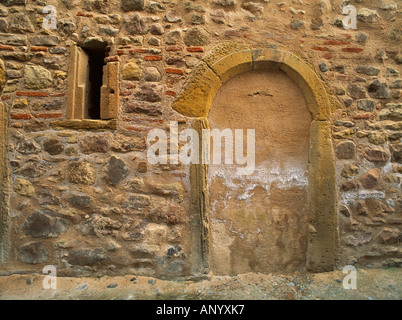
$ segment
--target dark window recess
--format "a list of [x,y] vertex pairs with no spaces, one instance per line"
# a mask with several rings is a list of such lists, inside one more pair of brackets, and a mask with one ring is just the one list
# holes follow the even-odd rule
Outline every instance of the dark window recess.
[[88,92],[89,90],[88,109],[88,119],[100,119],[101,117],[100,105],[101,101],[101,90],[103,79],[103,68],[105,64],[104,59],[106,55],[106,46],[101,48],[82,48],[88,56],[89,62],[89,85]]

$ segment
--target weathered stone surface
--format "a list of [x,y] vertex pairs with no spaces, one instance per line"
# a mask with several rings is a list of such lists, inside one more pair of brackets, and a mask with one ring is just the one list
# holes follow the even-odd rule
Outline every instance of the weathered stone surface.
[[398,121],[402,121],[402,104],[388,104],[387,103],[386,108],[382,109],[379,114],[379,119],[383,121],[385,120]]
[[121,7],[124,11],[128,12],[129,11],[141,11],[145,9],[145,1],[143,0],[121,0]]
[[26,220],[23,226],[25,232],[35,238],[55,238],[66,231],[67,231],[68,227],[68,222],[65,220],[54,215],[54,213],[49,211],[45,211],[41,212],[39,211],[30,215]]
[[327,64],[324,62],[319,64],[319,69],[320,67],[321,72],[327,72],[329,70]]
[[60,200],[58,197],[51,194],[47,192],[42,192],[37,195],[37,198],[40,205],[58,205],[60,204]]
[[394,145],[390,145],[391,159],[392,162],[401,163],[402,163],[402,144],[396,144]]
[[351,159],[355,157],[356,151],[356,146],[354,142],[350,141],[345,141],[338,144],[335,149],[336,154],[339,160],[340,159]]
[[150,206],[151,205],[151,201],[149,196],[143,195],[133,195],[135,196],[130,196],[127,200],[122,203],[122,207],[126,209],[133,209],[140,210]]
[[25,139],[23,140],[17,144],[16,149],[19,153],[24,154],[36,154],[40,152],[41,151],[41,147],[40,146],[35,140],[29,139]]
[[62,37],[70,37],[76,31],[77,27],[75,23],[70,20],[62,19],[57,21],[57,30]]
[[182,21],[181,17],[177,15],[178,14],[174,11],[173,10],[169,11],[165,14],[164,19],[167,22],[172,23],[176,23]]
[[1,53],[0,58],[4,59],[5,60],[12,60],[20,62],[25,62],[29,61],[33,58],[33,54],[26,53],[22,52],[10,52],[4,51],[6,52]]
[[100,35],[104,35],[112,37],[115,37],[120,31],[120,29],[115,28],[111,26],[105,25],[99,25],[98,28],[98,32]]
[[372,10],[367,8],[362,8],[358,10],[357,15],[357,19],[363,22],[374,22],[378,20],[379,16],[376,10]]
[[137,81],[141,79],[142,73],[142,69],[140,65],[138,64],[136,59],[131,59],[128,63],[124,65],[122,71],[124,81],[125,80],[130,80]]
[[368,86],[368,92],[371,98],[384,99],[389,99],[391,96],[391,94],[386,83],[382,83],[377,79]]
[[149,169],[149,165],[148,162],[144,161],[140,161],[137,166],[137,171],[140,173],[147,173]]
[[358,100],[357,103],[358,109],[361,110],[370,112],[374,110],[375,104],[375,102],[371,100]]
[[27,45],[27,36],[23,35],[4,34],[0,34],[0,44],[6,45],[17,46],[23,46]]
[[9,25],[7,20],[5,19],[0,19],[0,32],[5,33],[7,33],[9,29]]
[[165,31],[164,30],[163,26],[159,23],[155,23],[151,25],[150,29],[150,33],[154,35],[163,35]]
[[355,68],[355,71],[358,73],[364,74],[372,76],[376,76],[380,73],[380,69],[371,66],[363,65]]
[[202,14],[193,12],[190,18],[190,23],[194,25],[204,25],[206,20],[205,21],[205,16]]
[[149,26],[147,20],[147,18],[143,17],[138,13],[128,15],[123,18],[123,23],[126,30],[131,34],[137,34],[142,35],[147,34],[149,30]]
[[343,177],[347,178],[358,175],[359,171],[359,167],[350,163],[346,164],[345,164],[342,170],[341,175]]
[[61,130],[65,129],[80,130],[93,131],[112,130],[116,130],[117,126],[116,120],[103,121],[97,120],[63,120],[59,121],[54,121],[50,123],[52,128]]
[[369,189],[371,189],[377,186],[379,182],[381,171],[381,170],[377,168],[372,168],[374,169],[371,169],[366,173],[361,176],[360,181],[364,188]]
[[35,189],[31,183],[31,182],[25,179],[19,178],[17,178],[14,183],[13,188],[14,191],[19,194],[24,196],[31,197],[34,195],[35,195]]
[[148,38],[148,44],[154,46],[160,46],[161,42],[161,40],[156,37],[152,36]]
[[111,157],[108,163],[106,173],[106,177],[108,181],[111,185],[116,185],[123,181],[128,175],[129,174],[129,170],[127,165],[124,161],[114,156],[112,157]]
[[99,263],[102,263],[108,260],[109,258],[106,252],[103,248],[97,248],[93,249],[74,249],[70,251],[68,255],[67,260],[71,265],[88,266],[93,266]]
[[146,142],[144,138],[134,137],[130,137],[119,134],[115,134],[114,138],[110,144],[110,147],[112,151],[122,153],[126,153],[134,151],[144,151],[147,147]]
[[20,248],[20,257],[22,262],[32,264],[38,264],[47,262],[49,259],[49,253],[45,246],[40,242],[32,242],[24,245]]
[[137,241],[141,240],[144,236],[145,231],[148,224],[148,222],[144,220],[142,220],[137,224],[130,227],[122,236],[123,239],[127,241]]
[[345,181],[341,183],[340,190],[344,192],[351,190],[353,190],[357,188],[357,186],[356,182],[352,180],[347,180],[349,181]]
[[389,245],[390,244],[395,244],[399,243],[402,239],[402,235],[400,231],[396,228],[393,228],[385,227],[380,233],[378,237],[379,237],[379,239],[380,243]]
[[90,185],[94,184],[96,177],[95,169],[94,169],[93,165],[88,162],[81,162],[77,161],[69,164],[68,169],[68,173],[69,181],[72,183],[88,185]]
[[165,11],[166,9],[165,5],[162,4],[158,2],[150,1],[148,7],[150,12],[152,13],[156,13]]
[[262,4],[261,3],[253,2],[246,2],[242,4],[242,6],[245,10],[249,11],[254,14],[257,15],[262,15],[264,11],[264,8]]
[[32,45],[37,46],[56,46],[59,42],[59,38],[58,36],[46,35],[41,35],[37,36],[33,36],[29,37],[29,41],[30,41]]
[[211,20],[215,23],[220,24],[225,24],[226,18],[225,11],[221,9],[216,9],[218,10],[212,10],[210,13]]
[[390,157],[389,155],[384,149],[380,148],[371,148],[367,150],[364,155],[367,160],[372,162],[383,163],[388,161]]
[[292,29],[296,29],[296,30],[300,29],[304,27],[304,22],[299,20],[291,20],[290,26]]
[[44,150],[47,152],[51,155],[57,155],[63,152],[64,150],[64,145],[57,139],[51,138],[44,141]]
[[386,132],[382,132],[374,131],[368,133],[368,141],[373,144],[378,145],[384,144],[388,139],[388,135]]
[[372,233],[368,232],[356,232],[356,233],[347,237],[346,238],[346,245],[355,247],[364,245],[372,241]]
[[151,116],[159,116],[163,114],[162,109],[160,106],[150,106],[138,104],[128,104],[123,112],[130,113],[145,114]]
[[347,139],[352,140],[355,133],[355,130],[353,129],[347,129],[345,130],[344,130],[336,132],[333,133],[333,137],[336,139]]
[[187,46],[204,46],[208,44],[209,44],[210,40],[209,33],[202,28],[200,27],[195,27],[188,30],[184,38],[184,41]]
[[24,129],[27,132],[35,132],[48,130],[49,128],[46,122],[42,121],[34,120],[33,122],[29,122],[25,124]]
[[344,205],[340,206],[339,212],[343,214],[346,217],[350,217],[351,215],[350,211],[348,207]]
[[366,96],[366,92],[365,88],[357,84],[350,84],[347,89],[347,94],[351,97],[357,99],[364,99]]
[[29,162],[25,164],[22,167],[14,172],[22,176],[30,178],[36,178],[41,176],[46,170],[45,166],[39,163],[35,162]]
[[162,88],[155,85],[147,84],[145,84],[141,86],[140,91],[136,93],[136,97],[144,101],[151,102],[158,102],[162,100]]
[[176,45],[180,40],[182,36],[181,31],[179,30],[173,30],[169,32],[168,32],[165,37],[165,43],[171,45]]
[[109,149],[107,140],[102,136],[87,136],[82,139],[80,143],[80,147],[81,151],[85,154],[98,153],[107,153]]
[[80,227],[81,232],[85,235],[95,235],[100,238],[110,235],[116,235],[118,230],[124,225],[122,223],[116,220],[106,217],[99,215],[93,215],[90,219],[81,224]]
[[159,71],[156,67],[147,67],[144,72],[144,80],[150,82],[158,82],[160,81],[162,77],[160,72]]
[[82,208],[88,208],[90,207],[92,203],[92,199],[89,195],[73,194],[72,195],[68,197],[68,199],[69,203],[75,207]]
[[214,0],[213,2],[218,5],[225,7],[234,7],[236,4],[236,0]]
[[31,21],[27,15],[23,13],[18,13],[14,15],[13,14],[10,25],[10,30],[11,32],[20,33],[31,32],[29,33],[35,32],[35,29]]
[[32,64],[27,64],[24,69],[24,81],[26,89],[37,89],[35,90],[50,88],[53,84],[53,80],[52,73],[48,70],[38,65]]
[[390,87],[392,89],[398,89],[402,88],[402,79],[398,79],[394,81],[390,84],[389,88]]
[[387,67],[386,72],[386,76],[389,77],[397,77],[399,74],[399,72],[393,68],[389,67]]

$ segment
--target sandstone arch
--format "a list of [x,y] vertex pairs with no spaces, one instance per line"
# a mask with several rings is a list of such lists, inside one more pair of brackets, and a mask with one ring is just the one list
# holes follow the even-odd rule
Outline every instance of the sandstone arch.
[[[308,195],[309,210],[308,223],[307,269],[314,272],[319,272],[333,270],[337,260],[339,245],[337,223],[337,194],[334,157],[331,138],[331,126],[330,122],[331,108],[330,100],[323,83],[307,63],[292,53],[274,49],[252,49],[241,43],[226,42],[214,47],[197,66],[181,92],[172,105],[173,109],[187,117],[195,118],[194,128],[200,132],[205,128],[210,128],[207,117],[214,98],[220,87],[230,79],[237,75],[248,71],[275,70],[282,70],[295,82],[302,92],[307,102],[312,118],[310,130]],[[207,165],[191,165],[192,200],[190,217],[191,225],[191,241],[193,273],[201,275],[209,272],[209,242],[210,236],[208,216],[208,185],[206,180],[208,169]]]
[[[9,250],[9,187],[9,176],[7,143],[8,113],[8,106],[6,103],[0,102],[0,265],[6,261]],[[4,63],[0,58],[0,94],[2,93],[6,80],[6,76]]]

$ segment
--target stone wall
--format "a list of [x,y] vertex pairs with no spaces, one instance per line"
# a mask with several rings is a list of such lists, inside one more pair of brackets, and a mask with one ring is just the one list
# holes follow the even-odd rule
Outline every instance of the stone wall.
[[[8,159],[10,190],[7,218],[10,247],[7,260],[1,267],[5,272],[38,271],[45,265],[56,265],[60,275],[125,274],[129,273],[175,278],[191,275],[195,262],[191,259],[190,200],[191,186],[189,165],[149,165],[146,155],[148,132],[154,128],[169,130],[169,121],[178,121],[180,129],[191,127],[193,120],[173,110],[172,105],[197,65],[210,49],[223,42],[243,43],[253,49],[268,48],[291,52],[309,64],[324,82],[332,100],[332,135],[337,169],[339,248],[339,265],[353,264],[375,266],[400,265],[401,258],[402,202],[401,196],[402,158],[401,152],[402,122],[401,108],[402,82],[400,77],[402,24],[401,13],[396,1],[260,0],[161,1],[135,0],[1,0],[0,5],[0,59],[4,61],[6,81],[1,98],[2,110],[8,110]],[[99,41],[108,42],[106,62],[120,61],[120,109],[118,118],[111,121],[66,122],[67,86],[70,47]],[[342,28],[342,7],[349,4],[357,7],[357,30]],[[42,25],[48,14],[42,11],[47,4],[57,8],[57,29],[44,29]],[[9,194],[4,186],[2,194]]]

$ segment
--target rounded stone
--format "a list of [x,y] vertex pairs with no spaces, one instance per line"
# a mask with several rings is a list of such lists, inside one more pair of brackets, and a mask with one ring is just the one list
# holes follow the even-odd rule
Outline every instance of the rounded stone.
[[57,155],[63,152],[64,151],[64,147],[62,143],[57,139],[47,139],[44,143],[44,150],[50,154],[51,155]]
[[24,71],[24,75],[25,87],[28,89],[43,89],[50,88],[53,84],[53,79],[52,75],[50,71],[40,66],[29,63],[25,66]]
[[137,65],[137,63],[136,60],[132,59],[125,65],[124,66],[122,71],[124,80],[132,80],[136,81],[140,80],[142,74],[142,70],[138,63]]
[[47,262],[49,259],[49,252],[41,242],[33,242],[23,245],[20,249],[20,257],[22,262],[32,264],[38,264]]
[[14,183],[13,190],[17,193],[24,196],[30,197],[34,195],[35,193],[35,189],[31,183],[31,182],[25,179],[19,178],[18,177]]
[[54,216],[53,212],[43,211],[45,212],[36,212],[30,215],[26,220],[23,226],[25,232],[35,238],[45,238],[43,239],[52,238],[57,238],[61,233],[65,232],[68,228],[68,223],[64,220],[58,217]]
[[124,161],[114,156],[110,158],[110,159],[107,166],[107,174],[106,176],[108,180],[111,185],[116,185],[123,181],[128,175],[129,171],[128,167]]
[[356,146],[354,142],[349,141],[345,141],[338,144],[335,149],[337,149],[335,151],[338,158],[339,159],[353,159],[356,153]]
[[163,35],[164,33],[164,29],[162,25],[158,23],[154,23],[156,24],[152,24],[150,28],[150,33],[154,35]]
[[143,0],[122,0],[121,3],[121,8],[125,11],[141,11],[145,9],[145,1]]
[[187,31],[187,32],[184,38],[184,41],[187,46],[203,46],[209,44],[210,40],[209,33],[202,28],[200,27],[194,27]]
[[144,75],[144,79],[149,82],[157,82],[161,80],[161,74],[157,68],[155,67],[149,67],[145,69]]

